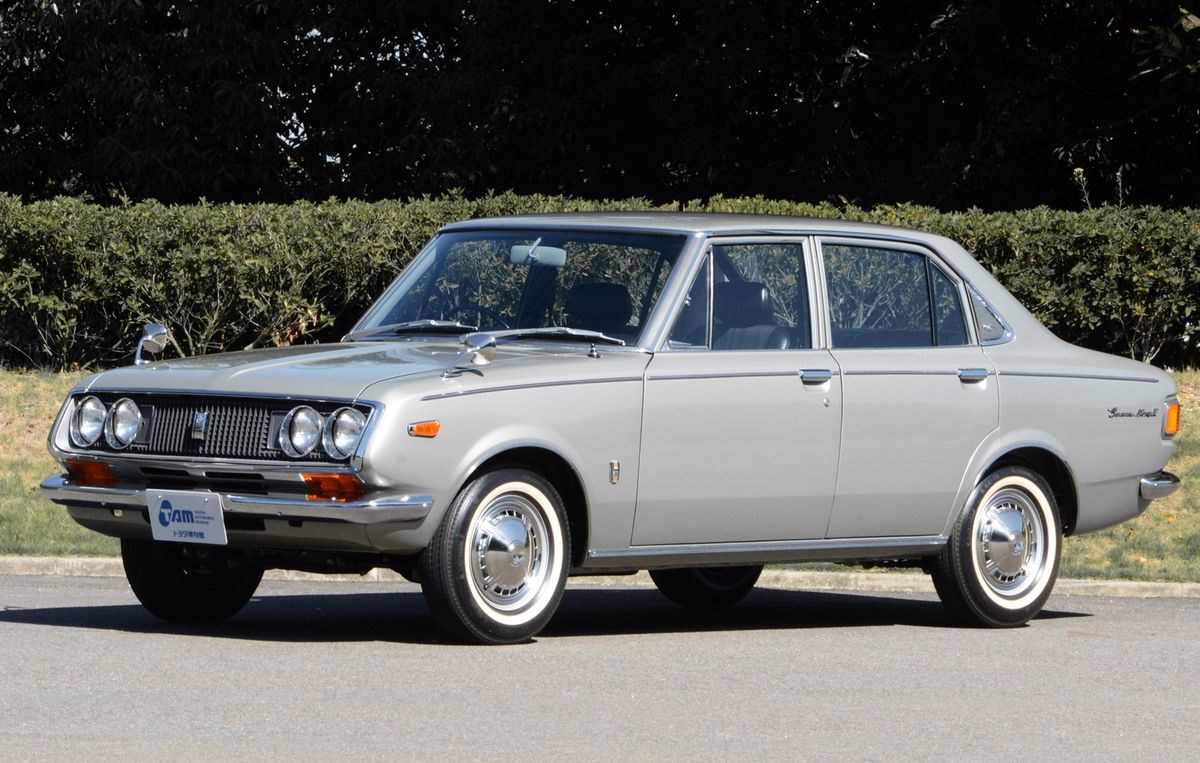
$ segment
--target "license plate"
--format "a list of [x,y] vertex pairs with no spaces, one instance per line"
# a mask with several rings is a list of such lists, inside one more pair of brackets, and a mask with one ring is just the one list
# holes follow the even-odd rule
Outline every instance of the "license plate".
[[219,494],[181,491],[153,490],[147,492],[149,499],[149,515],[153,540],[186,543],[224,545],[228,543],[224,522],[222,501]]

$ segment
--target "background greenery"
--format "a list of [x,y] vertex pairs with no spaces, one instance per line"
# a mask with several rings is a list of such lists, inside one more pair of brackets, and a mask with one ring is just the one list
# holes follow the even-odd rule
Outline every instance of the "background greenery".
[[440,225],[465,218],[534,212],[669,209],[786,214],[880,222],[940,233],[962,243],[1050,328],[1069,342],[1179,368],[1200,365],[1192,337],[1200,295],[1200,210],[1105,206],[1076,212],[1038,208],[1001,213],[945,212],[914,205],[883,205],[871,208],[723,196],[661,206],[642,199],[594,201],[566,197],[507,193],[470,199],[458,194],[401,201],[270,204],[164,205],[153,201],[105,207],[70,197],[30,203],[0,193],[0,365],[29,368],[66,368],[127,363],[142,323],[155,320],[170,328],[179,352],[186,355],[296,342],[337,340]]
[[[0,371],[0,430],[6,434],[0,441],[0,554],[61,555],[109,555],[117,553],[117,541],[83,529],[68,518],[66,510],[42,499],[35,489],[39,481],[60,470],[45,449],[46,434],[63,398],[80,376],[76,373],[20,372]],[[1185,414],[1173,457],[1167,468],[1182,478],[1182,488],[1167,499],[1153,502],[1149,510],[1137,519],[1100,532],[1067,539],[1062,564],[1062,576],[1126,579],[1200,581],[1200,429],[1187,414],[1200,403],[1200,372],[1176,373]]]
[[946,209],[1080,206],[1075,167],[1083,169],[1091,199],[1172,206],[1200,205],[1200,19],[1176,0],[1093,0],[1082,4],[1036,0],[841,0],[837,2],[758,0],[342,0],[207,0],[201,4],[154,0],[0,0],[0,189],[32,199],[86,193],[103,203],[154,198],[171,202],[403,197],[458,188],[475,197],[491,189],[608,199],[641,194],[655,200],[749,194],[872,205],[905,199]]

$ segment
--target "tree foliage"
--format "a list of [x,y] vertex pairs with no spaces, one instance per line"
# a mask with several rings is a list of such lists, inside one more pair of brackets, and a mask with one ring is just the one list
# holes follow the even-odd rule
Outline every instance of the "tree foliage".
[[594,0],[404,0],[322,3],[282,0],[220,0],[191,4],[137,0],[0,0],[0,189],[30,199],[85,192],[97,200],[269,200],[403,197],[458,188],[471,195],[505,189],[604,198],[638,195],[660,200],[742,194],[862,203],[912,201],[953,208],[1013,209],[1041,204],[1072,206],[1103,201],[1180,205],[1200,203],[1200,18],[1172,1],[1108,0],[1081,4],[1012,0],[777,2],[773,0]]

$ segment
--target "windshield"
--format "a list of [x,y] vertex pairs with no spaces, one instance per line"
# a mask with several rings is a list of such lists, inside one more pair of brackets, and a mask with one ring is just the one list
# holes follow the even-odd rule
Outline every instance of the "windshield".
[[513,329],[568,328],[597,332],[635,344],[685,242],[685,237],[672,235],[547,229],[523,231],[465,231],[440,234],[418,255],[351,333],[355,339],[385,339],[399,334],[448,333],[457,330],[503,331]]

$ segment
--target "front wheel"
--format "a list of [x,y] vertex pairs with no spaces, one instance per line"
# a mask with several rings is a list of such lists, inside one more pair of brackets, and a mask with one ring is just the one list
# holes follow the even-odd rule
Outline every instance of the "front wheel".
[[755,585],[763,569],[762,565],[728,567],[708,567],[656,570],[651,570],[649,574],[661,593],[675,603],[685,607],[697,609],[720,609],[732,606],[745,597]]
[[211,623],[223,621],[236,613],[252,598],[263,576],[263,570],[243,565],[218,550],[145,540],[121,539],[122,560],[128,582],[136,597],[150,613],[165,621],[175,623]]
[[1041,476],[1027,468],[1014,466],[1000,469],[989,475],[976,487],[959,517],[945,548],[935,561],[932,576],[937,593],[950,612],[966,624],[987,627],[1012,627],[1025,624],[1041,610],[1049,596],[1057,576],[1061,553],[1061,522],[1052,490]]
[[478,643],[499,644],[524,642],[534,637],[552,617],[562,597],[569,566],[570,536],[562,501],[552,484],[530,470],[509,468],[488,472],[469,483],[452,503],[422,557],[420,575],[423,592],[436,619],[446,630],[465,640]]

